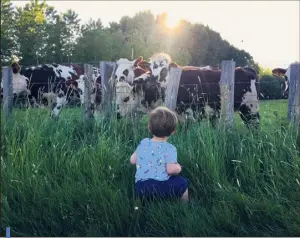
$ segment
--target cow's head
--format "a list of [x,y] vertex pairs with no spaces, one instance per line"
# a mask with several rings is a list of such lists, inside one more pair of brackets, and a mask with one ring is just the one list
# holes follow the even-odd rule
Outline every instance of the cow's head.
[[154,54],[150,59],[150,63],[151,73],[152,75],[155,79],[157,81],[161,84],[161,86],[165,88],[168,82],[169,67],[170,67],[172,61],[171,57],[167,54],[163,53],[157,53],[159,54]]
[[57,119],[62,109],[67,103],[67,97],[68,91],[70,88],[70,86],[68,84],[71,82],[62,81],[58,86],[56,89],[55,94],[55,101],[52,106],[52,110],[50,116],[55,119]]
[[139,106],[141,102],[141,95],[138,94],[140,93],[135,93],[132,86],[129,83],[121,81],[123,82],[118,82],[116,85],[116,96],[117,116],[118,118],[125,117],[135,111],[136,111]]
[[258,127],[260,120],[260,116],[258,110],[259,110],[258,91],[258,86],[257,88],[258,82],[257,74],[253,69],[248,67],[242,68],[239,67],[235,69],[235,103],[240,102],[239,108],[239,112],[242,119],[247,125],[251,124]]
[[127,82],[131,84],[133,83],[134,78],[138,77],[143,74],[150,70],[149,63],[145,61],[144,61],[142,56],[141,56],[136,59],[132,61],[127,60],[129,59],[122,58],[117,61],[117,68],[115,74],[115,79],[116,83],[121,82]]
[[138,111],[144,113],[149,112],[147,111],[162,105],[164,98],[164,90],[158,82],[152,77],[146,73],[139,77],[134,79],[133,86],[125,82],[121,82],[117,83],[116,91],[117,97],[117,105],[118,117],[124,117],[135,111]]

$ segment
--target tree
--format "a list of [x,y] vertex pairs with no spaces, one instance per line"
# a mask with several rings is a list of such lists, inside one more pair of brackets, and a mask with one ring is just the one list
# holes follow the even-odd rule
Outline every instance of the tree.
[[22,63],[26,65],[36,62],[37,64],[43,62],[45,58],[46,46],[47,35],[46,28],[46,19],[44,14],[48,7],[45,2],[39,3],[38,0],[31,0],[31,2],[26,4],[24,8],[21,7],[17,8],[16,25],[16,35],[18,38],[20,46],[20,53],[22,57]]
[[14,8],[10,0],[2,0],[1,3],[1,62],[5,64],[9,64],[11,61],[14,55],[19,57],[19,46],[17,41],[15,25],[15,13]]
[[[62,52],[64,56],[64,60],[66,60],[69,62],[73,55],[76,47],[76,38],[78,37],[80,29],[80,19],[78,19],[78,14],[71,10],[69,10],[65,13],[63,13],[62,18],[62,23],[63,29],[61,37],[62,43]],[[99,24],[102,26],[102,24],[100,20],[96,21],[96,25]]]

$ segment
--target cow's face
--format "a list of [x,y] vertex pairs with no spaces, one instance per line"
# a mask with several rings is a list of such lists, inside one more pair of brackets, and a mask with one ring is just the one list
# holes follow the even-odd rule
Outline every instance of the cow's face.
[[133,83],[133,79],[135,78],[135,74],[134,70],[143,59],[141,56],[136,59],[132,61],[130,61],[127,59],[122,58],[117,61],[117,68],[115,74],[115,79],[117,83],[120,82],[127,82],[131,84]]
[[62,107],[66,105],[67,103],[67,88],[66,84],[62,84],[60,88],[59,88],[55,94],[56,94],[56,99],[52,106],[52,110],[50,116],[55,119],[57,119],[62,109]]
[[118,118],[125,117],[133,112],[138,109],[139,106],[141,101],[141,95],[138,93],[134,93],[133,88],[134,87],[128,84],[130,83],[124,82],[118,82],[116,85],[116,96],[117,116]]
[[84,75],[82,75],[79,77],[80,78],[76,80],[77,85],[76,90],[78,90],[79,95],[81,102],[82,105],[84,102]]
[[257,126],[259,125],[260,118],[259,111],[258,113],[259,108],[258,95],[256,85],[256,79],[251,79],[250,87],[247,91],[246,89],[245,92],[242,98],[241,106],[239,111],[242,119],[246,124],[251,124]]
[[152,56],[150,60],[150,64],[151,72],[155,79],[165,88],[167,84],[169,70],[169,66],[171,63],[171,58],[169,55],[162,53],[158,54],[156,54]]

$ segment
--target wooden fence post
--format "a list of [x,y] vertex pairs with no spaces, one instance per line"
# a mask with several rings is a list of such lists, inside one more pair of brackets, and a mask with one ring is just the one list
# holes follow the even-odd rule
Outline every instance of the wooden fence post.
[[[113,104],[114,105],[113,101],[115,98],[115,94],[116,92],[115,88],[114,75],[116,68],[116,64],[115,62],[107,61],[100,61],[101,84],[101,108],[104,117],[110,117],[114,108]],[[112,81],[109,80],[112,78]]]
[[290,71],[288,76],[289,82],[288,89],[289,87],[288,98],[288,108],[287,119],[293,123],[297,126],[299,125],[300,120],[300,65],[299,63],[295,63],[290,65]]
[[225,60],[227,61],[222,61],[221,66],[221,77],[220,81],[221,99],[221,113],[220,117],[228,128],[231,128],[233,124],[234,110],[234,90],[235,68],[235,62],[231,60]]
[[12,69],[9,67],[2,67],[2,71],[3,89],[3,105],[4,117],[6,121],[8,121],[12,114],[13,100],[13,90]]
[[182,72],[182,70],[181,68],[177,68],[171,67],[168,81],[168,85],[166,89],[166,95],[165,102],[165,106],[169,108],[170,110],[175,111],[177,102],[177,98],[178,94],[179,84]]
[[86,64],[84,64],[84,103],[84,119],[87,120],[93,116],[93,114],[91,108],[91,100],[92,88],[93,82],[92,84],[93,78],[93,69],[92,65]]

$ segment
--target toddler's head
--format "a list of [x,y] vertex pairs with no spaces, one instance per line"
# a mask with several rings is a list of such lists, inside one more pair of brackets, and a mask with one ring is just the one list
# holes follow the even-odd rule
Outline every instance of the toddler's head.
[[154,110],[150,112],[149,116],[149,120],[148,127],[151,133],[155,136],[161,138],[165,137],[169,137],[175,130],[177,122],[177,117],[175,113],[166,107],[158,107],[154,109]]

